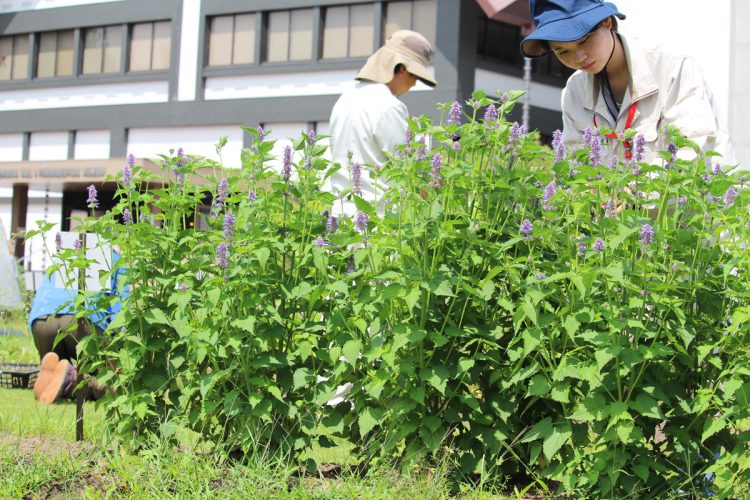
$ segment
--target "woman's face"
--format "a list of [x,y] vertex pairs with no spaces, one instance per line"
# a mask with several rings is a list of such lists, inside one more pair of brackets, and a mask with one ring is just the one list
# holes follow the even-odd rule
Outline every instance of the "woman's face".
[[575,70],[581,70],[591,74],[596,74],[602,71],[608,62],[613,49],[613,39],[611,31],[612,21],[608,18],[596,28],[580,39],[572,42],[549,42],[549,46],[557,58],[566,66]]

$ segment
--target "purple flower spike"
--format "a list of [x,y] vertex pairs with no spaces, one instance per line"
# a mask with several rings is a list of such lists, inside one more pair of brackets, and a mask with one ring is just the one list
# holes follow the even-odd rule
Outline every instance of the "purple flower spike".
[[683,195],[684,196],[680,196],[678,200],[678,207],[680,207],[684,206],[687,202],[687,197]]
[[442,155],[438,152],[433,156],[431,164],[431,181],[430,185],[433,187],[440,187],[442,183],[441,167],[442,165]]
[[223,221],[223,234],[228,240],[232,240],[235,223],[235,217],[230,209],[226,214]]
[[643,224],[640,235],[641,240],[642,244],[647,245],[653,243],[654,232],[652,226],[649,224]]
[[87,205],[90,208],[95,208],[98,206],[97,191],[93,184],[87,187],[88,192]]
[[420,161],[425,160],[427,156],[427,151],[424,138],[425,137],[421,136],[416,140],[419,145],[415,153],[415,160]]
[[583,137],[583,146],[585,147],[589,147],[591,146],[591,142],[593,135],[591,127],[587,127],[584,132]]
[[541,281],[547,278],[547,276],[545,273],[541,272],[537,273],[536,274],[536,279],[540,281]]
[[57,251],[60,251],[62,247],[62,236],[60,232],[57,232],[55,236],[55,244]]
[[543,198],[544,210],[550,210],[554,209],[554,205],[551,205],[550,202],[553,196],[556,194],[557,190],[556,181],[553,179],[545,188],[544,196]]
[[593,246],[593,249],[597,252],[602,252],[604,249],[604,242],[603,240],[600,236],[595,242]]
[[510,134],[508,140],[508,148],[514,148],[519,141],[522,135],[526,134],[525,127],[521,125],[514,121],[510,128]]
[[356,230],[364,234],[368,229],[369,217],[365,212],[357,211],[354,217],[354,225]]
[[74,250],[79,251],[82,249],[82,243],[80,239],[76,239],[74,242]]
[[217,197],[216,199],[217,205],[221,207],[226,200],[228,195],[228,183],[226,179],[222,179],[218,185],[217,190]]
[[462,117],[462,109],[461,105],[458,101],[454,101],[450,109],[448,120],[448,124],[455,125],[460,125]]
[[334,216],[329,216],[326,222],[326,231],[331,234],[336,232],[338,228],[338,218]]
[[255,191],[256,190],[250,190],[248,194],[248,200],[250,203],[254,203],[257,199],[257,195]]
[[319,237],[314,240],[314,245],[317,247],[327,247],[331,244],[328,241],[321,237]]
[[287,145],[284,149],[283,156],[283,162],[281,174],[285,181],[289,181],[291,174],[291,164],[292,150],[291,146]]
[[718,175],[722,172],[721,169],[720,165],[717,163],[715,164],[714,165],[712,171],[714,175]]
[[485,122],[494,122],[498,119],[498,114],[494,104],[490,104],[485,111],[483,118]]
[[591,162],[592,166],[597,166],[601,165],[601,141],[599,135],[595,135],[591,137],[590,145],[591,149],[590,153],[589,158]]
[[507,103],[509,100],[509,95],[506,91],[506,93],[503,93],[500,99],[503,104]]
[[637,134],[634,145],[634,152],[633,157],[635,162],[639,162],[643,160],[644,156],[645,148],[645,142],[646,142],[644,134]]
[[316,135],[315,131],[311,129],[309,132],[308,137],[309,135],[309,143],[311,146],[316,144]]
[[120,180],[122,185],[129,188],[131,184],[132,178],[132,167],[129,160],[123,167],[121,171],[121,178]]
[[228,267],[229,247],[227,243],[221,242],[216,248],[216,262],[218,266],[224,269]]
[[135,165],[136,163],[136,159],[135,157],[132,153],[127,156],[127,165],[131,167],[132,169]]
[[352,192],[358,196],[362,196],[361,181],[361,163],[355,162],[351,168],[351,172]]
[[562,132],[558,129],[553,132],[552,146],[555,151],[555,163],[559,162],[563,160],[565,156],[565,146],[563,142],[562,136]]
[[730,186],[727,190],[724,197],[724,202],[727,207],[728,207],[734,204],[736,196],[738,194],[736,189],[732,186]]
[[578,244],[578,252],[581,257],[582,257],[585,255],[585,251],[586,251],[588,247],[586,243],[584,243],[582,242]]
[[533,231],[533,226],[529,219],[524,219],[520,227],[520,233],[525,236],[530,235]]
[[132,216],[130,210],[126,208],[126,209],[123,210],[123,221],[124,225],[128,226],[132,225]]

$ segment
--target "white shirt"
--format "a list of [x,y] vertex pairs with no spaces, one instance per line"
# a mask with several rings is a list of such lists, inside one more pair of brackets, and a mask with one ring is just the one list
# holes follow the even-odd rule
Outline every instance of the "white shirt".
[[[341,95],[332,110],[330,121],[330,136],[332,162],[341,164],[341,169],[333,175],[327,188],[333,193],[337,195],[352,188],[350,176],[351,165],[356,162],[362,164],[361,183],[362,198],[377,205],[382,213],[382,202],[383,186],[376,185],[370,178],[368,171],[375,165],[387,161],[383,151],[393,152],[398,145],[404,143],[407,127],[408,110],[405,104],[392,94],[387,85],[375,82],[363,81]],[[353,216],[354,212],[354,204],[341,199],[333,208],[333,214]],[[349,151],[352,153],[351,164],[348,158]]]

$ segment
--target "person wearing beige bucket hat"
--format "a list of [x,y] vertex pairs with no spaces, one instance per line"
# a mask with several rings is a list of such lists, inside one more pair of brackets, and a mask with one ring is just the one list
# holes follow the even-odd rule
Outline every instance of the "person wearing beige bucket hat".
[[382,200],[378,199],[382,191],[373,183],[365,168],[386,162],[385,152],[390,152],[403,142],[407,128],[408,108],[398,97],[405,94],[419,81],[430,87],[435,87],[437,82],[428,69],[433,52],[432,46],[424,36],[411,30],[401,30],[392,34],[381,48],[371,55],[355,77],[358,83],[340,96],[332,110],[330,121],[330,136],[332,160],[343,167],[330,178],[328,188],[341,197],[340,202],[333,207],[333,213],[352,215],[353,205],[342,198],[348,193],[354,193],[371,202],[378,202],[382,210]]

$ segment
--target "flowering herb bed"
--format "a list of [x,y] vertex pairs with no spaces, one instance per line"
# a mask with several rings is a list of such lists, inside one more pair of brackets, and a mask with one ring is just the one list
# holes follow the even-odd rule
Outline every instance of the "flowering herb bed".
[[[712,157],[700,151],[695,161],[680,160],[676,153],[698,148],[672,130],[664,131],[669,147],[659,165],[641,162],[642,139],[629,132],[618,140],[634,140],[633,158],[601,166],[600,140],[607,131],[591,133],[578,151],[566,151],[557,134],[553,152],[537,144],[536,136],[503,119],[521,93],[495,101],[478,92],[465,106],[442,106],[446,122],[417,119],[394,157],[383,166],[330,165],[314,133],[305,134],[283,153],[280,172],[269,167],[273,143],[252,128],[253,145],[242,153],[242,170],[230,171],[209,160],[178,153],[164,156],[161,178],[129,163],[123,170],[115,209],[101,217],[84,220],[84,228],[119,246],[132,296],[105,336],[88,338],[82,345],[86,364],[117,391],[104,405],[113,430],[138,444],[151,432],[169,439],[184,424],[212,442],[248,451],[260,449],[301,454],[314,443],[328,447],[335,437],[353,442],[360,458],[406,463],[449,455],[462,471],[527,478],[578,496],[656,496],[681,492],[734,494],[750,480],[747,422],[750,397],[748,193],[743,175],[712,168]],[[337,218],[329,213],[336,197],[320,188],[337,167],[352,170],[354,211]],[[376,204],[357,196],[362,168],[389,188]],[[78,250],[63,249],[69,267],[86,265]],[[343,401],[333,399],[343,384],[353,385]],[[200,206],[212,206],[200,229]]]

